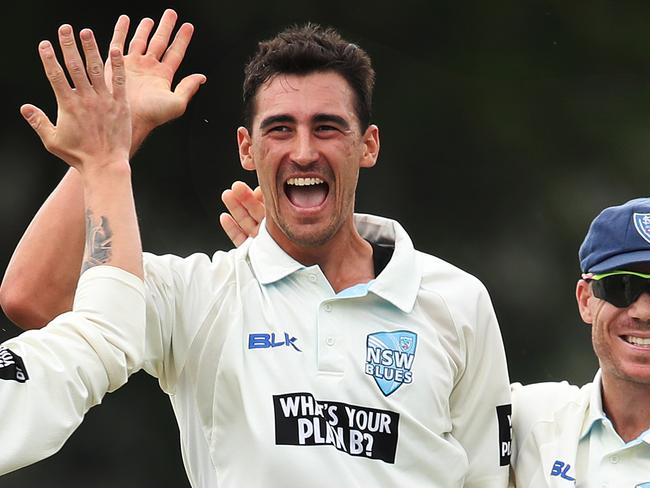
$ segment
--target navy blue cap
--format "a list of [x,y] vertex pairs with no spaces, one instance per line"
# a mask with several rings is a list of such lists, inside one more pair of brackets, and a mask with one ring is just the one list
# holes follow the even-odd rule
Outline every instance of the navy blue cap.
[[628,268],[633,265],[643,263],[650,263],[650,198],[638,198],[618,206],[606,208],[594,219],[579,250],[579,257],[581,268],[584,273],[600,273]]

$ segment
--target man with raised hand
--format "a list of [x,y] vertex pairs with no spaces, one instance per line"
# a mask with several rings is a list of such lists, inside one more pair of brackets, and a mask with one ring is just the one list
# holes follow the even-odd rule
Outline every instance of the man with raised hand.
[[[244,71],[244,125],[236,131],[242,168],[256,172],[267,206],[259,235],[234,251],[186,257],[145,255],[145,280],[147,291],[147,368],[170,396],[179,425],[184,462],[192,486],[377,486],[497,487],[506,486],[510,448],[510,397],[503,345],[488,294],[480,281],[443,261],[415,250],[405,230],[396,222],[378,217],[353,215],[356,186],[360,169],[374,166],[379,152],[379,129],[370,122],[374,71],[367,53],[332,30],[311,24],[286,30],[261,44]],[[40,278],[35,267],[16,277],[25,282]],[[56,235],[62,242],[74,235],[61,226]],[[42,232],[29,235],[32,244],[46,239]],[[29,248],[21,248],[22,261],[29,263]],[[46,209],[44,215],[56,221],[56,213]]]
[[131,120],[126,94],[126,76],[123,56],[117,47],[110,50],[112,73],[108,83],[104,81],[103,66],[92,31],[85,29],[79,33],[86,61],[85,66],[79,55],[71,26],[64,25],[59,30],[60,44],[67,53],[68,69],[74,88],[70,86],[49,41],[40,42],[39,54],[57,100],[58,110],[56,125],[52,124],[42,111],[32,105],[21,106],[21,113],[38,134],[47,150],[64,160],[78,173],[79,190],[83,195],[86,224],[82,274],[77,287],[72,310],[57,317],[43,330],[27,332],[0,345],[0,474],[4,474],[49,456],[57,451],[80,423],[88,409],[99,403],[105,394],[123,385],[130,374],[140,368],[144,359],[145,307],[141,245],[131,187],[129,156],[131,141]]

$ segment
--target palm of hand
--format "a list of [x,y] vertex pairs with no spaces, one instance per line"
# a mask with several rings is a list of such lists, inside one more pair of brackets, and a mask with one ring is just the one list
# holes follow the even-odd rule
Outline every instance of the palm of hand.
[[[178,117],[184,113],[187,104],[182,97],[175,93],[171,89],[174,72],[169,66],[161,62],[150,54],[129,54],[124,57],[127,81],[127,95],[130,105],[134,126],[140,124],[148,131]],[[110,80],[111,74],[111,68],[110,63],[106,63],[105,77]]]

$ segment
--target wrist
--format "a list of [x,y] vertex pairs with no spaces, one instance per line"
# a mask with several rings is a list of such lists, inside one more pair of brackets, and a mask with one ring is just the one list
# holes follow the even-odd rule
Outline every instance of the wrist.
[[155,125],[148,123],[143,120],[138,118],[137,116],[133,116],[132,121],[132,134],[131,141],[130,156],[133,156],[137,151],[148,135],[155,129]]
[[104,158],[93,159],[92,164],[84,164],[79,167],[78,170],[84,181],[95,180],[95,179],[104,180],[108,178],[126,176],[130,179],[131,171],[129,160],[127,156],[108,156]]

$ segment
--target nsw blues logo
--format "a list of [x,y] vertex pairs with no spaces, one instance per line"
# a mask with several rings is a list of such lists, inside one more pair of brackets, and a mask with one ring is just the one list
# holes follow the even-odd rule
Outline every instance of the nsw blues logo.
[[373,377],[384,395],[388,396],[404,384],[412,384],[413,378],[411,370],[415,355],[417,342],[417,334],[403,330],[392,332],[379,332],[367,335],[367,343],[365,373]]
[[634,213],[633,217],[636,230],[641,236],[645,240],[650,243],[650,213]]

